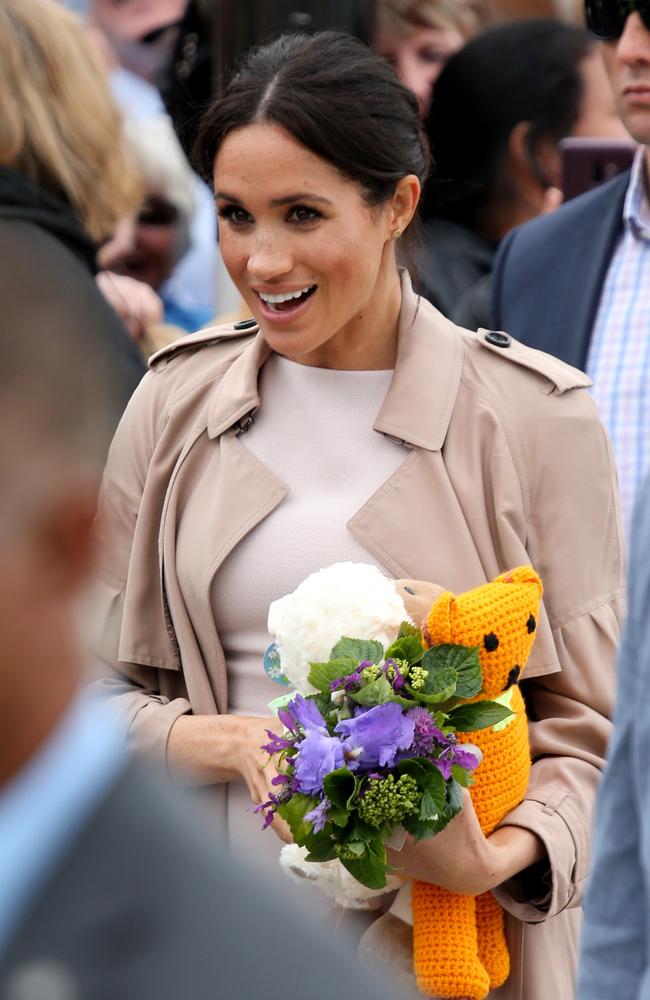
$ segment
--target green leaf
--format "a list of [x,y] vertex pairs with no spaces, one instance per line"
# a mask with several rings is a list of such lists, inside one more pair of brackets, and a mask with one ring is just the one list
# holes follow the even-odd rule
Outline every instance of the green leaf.
[[390,657],[407,661],[411,665],[417,664],[421,661],[424,654],[424,648],[418,633],[415,635],[407,635],[399,637],[395,642],[386,649],[385,654],[386,660]]
[[308,681],[321,692],[329,694],[331,682],[342,676],[346,676],[354,672],[358,665],[358,661],[350,657],[340,657],[342,658],[332,659],[326,663],[310,663],[310,670],[308,676]]
[[388,699],[390,702],[394,702],[406,708],[412,708],[418,703],[413,699],[408,699],[399,695],[398,695],[393,692]]
[[452,776],[460,786],[468,788],[473,784],[473,780],[472,773],[459,765],[452,765]]
[[348,808],[332,804],[330,808],[326,811],[329,819],[335,826],[342,828],[346,827],[350,818],[350,813]]
[[378,679],[363,687],[357,692],[349,692],[349,697],[358,704],[368,707],[373,707],[390,701],[393,690],[386,677],[382,674]]
[[331,835],[324,831],[318,834],[312,834],[306,841],[305,846],[309,852],[306,861],[323,862],[331,860],[336,857],[336,844]]
[[277,811],[289,826],[295,842],[302,846],[313,831],[312,823],[304,819],[305,815],[318,805],[318,799],[296,792],[291,799],[281,805]]
[[422,820],[416,815],[408,815],[402,821],[402,825],[414,838],[416,842],[423,839],[427,839],[435,835],[437,828],[435,822]]
[[421,641],[420,629],[415,625],[407,621],[401,623],[398,634],[398,639],[406,637],[417,637]]
[[[430,670],[423,686],[416,690],[406,684],[407,690],[419,701],[429,704],[438,704],[447,700],[454,694],[458,681],[458,674],[452,667],[445,667],[437,670]],[[423,659],[422,667],[426,669],[426,664]]]
[[482,669],[478,653],[478,647],[470,647],[450,644],[446,644],[431,648],[425,656],[424,665],[428,665],[430,653],[432,654],[430,663],[438,663],[437,669],[452,667],[458,673],[458,681],[455,693],[456,697],[463,698],[472,698],[481,692],[483,680]]
[[419,814],[419,818],[424,821],[437,821],[441,811],[433,796],[431,794],[428,789],[425,789],[422,795]]
[[330,656],[330,661],[340,658],[350,658],[355,659],[355,665],[364,660],[368,660],[372,663],[376,664],[380,663],[383,658],[384,653],[382,644],[375,640],[369,640],[355,639],[347,637],[342,637],[335,645],[332,649]]
[[448,725],[458,732],[471,732],[489,727],[500,723],[514,714],[510,709],[496,702],[490,701],[480,701],[474,703],[460,706],[450,711],[448,715]]
[[349,803],[355,798],[358,783],[356,778],[347,768],[343,767],[336,770],[327,775],[323,782],[323,787],[326,797],[336,806],[342,809],[350,809]]
[[446,811],[448,812],[450,819],[454,817],[460,813],[463,807],[464,799],[463,791],[459,783],[453,778],[448,782],[446,790]]
[[[387,868],[385,847],[381,839],[375,839],[366,845],[363,854],[357,859],[352,860],[346,859],[341,861],[345,868],[362,884],[371,889],[378,889],[386,887],[386,874]],[[353,846],[348,843],[348,847]]]

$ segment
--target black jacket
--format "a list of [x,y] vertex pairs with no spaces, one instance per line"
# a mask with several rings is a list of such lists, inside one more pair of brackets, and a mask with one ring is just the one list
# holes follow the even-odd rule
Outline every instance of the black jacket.
[[95,247],[67,204],[14,171],[0,166],[0,314],[3,323],[11,323],[17,334],[28,322],[44,336],[55,336],[58,324],[77,324],[85,333],[89,351],[99,347],[110,352],[115,363],[119,397],[116,401],[116,413],[121,412],[146,369],[141,357],[119,318],[100,292],[95,282]]

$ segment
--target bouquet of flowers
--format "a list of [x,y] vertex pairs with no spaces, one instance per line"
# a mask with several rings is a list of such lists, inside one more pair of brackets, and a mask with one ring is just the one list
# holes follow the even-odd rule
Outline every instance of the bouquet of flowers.
[[291,594],[270,606],[269,630],[275,637],[274,653],[287,679],[299,690],[281,700],[276,712],[285,729],[282,736],[268,729],[269,742],[262,748],[276,758],[278,774],[271,782],[277,790],[258,809],[265,813],[265,828],[277,813],[289,824],[295,843],[306,851],[306,862],[322,863],[338,860],[356,881],[371,890],[387,890],[387,843],[400,826],[418,840],[440,832],[462,808],[462,788],[470,785],[481,754],[477,748],[459,743],[457,734],[495,725],[511,715],[509,708],[495,702],[467,703],[482,690],[482,670],[476,649],[451,644],[426,649],[419,631],[410,620],[392,583],[371,565],[342,563],[312,575]]

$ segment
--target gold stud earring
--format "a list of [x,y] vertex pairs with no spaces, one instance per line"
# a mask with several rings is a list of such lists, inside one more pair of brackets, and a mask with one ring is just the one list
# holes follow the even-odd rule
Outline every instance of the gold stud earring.
[[402,229],[397,228],[399,229],[394,230],[392,234],[392,239],[394,240],[398,240],[402,235]]

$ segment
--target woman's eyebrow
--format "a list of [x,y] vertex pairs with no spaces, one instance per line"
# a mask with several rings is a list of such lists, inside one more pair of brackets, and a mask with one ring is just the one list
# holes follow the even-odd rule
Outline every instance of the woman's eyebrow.
[[[331,205],[332,203],[328,198],[308,192],[299,192],[271,200],[270,204],[275,207],[291,204],[302,201],[311,201]],[[235,196],[224,191],[217,191],[214,198],[228,201],[239,206],[243,205],[242,201]]]

